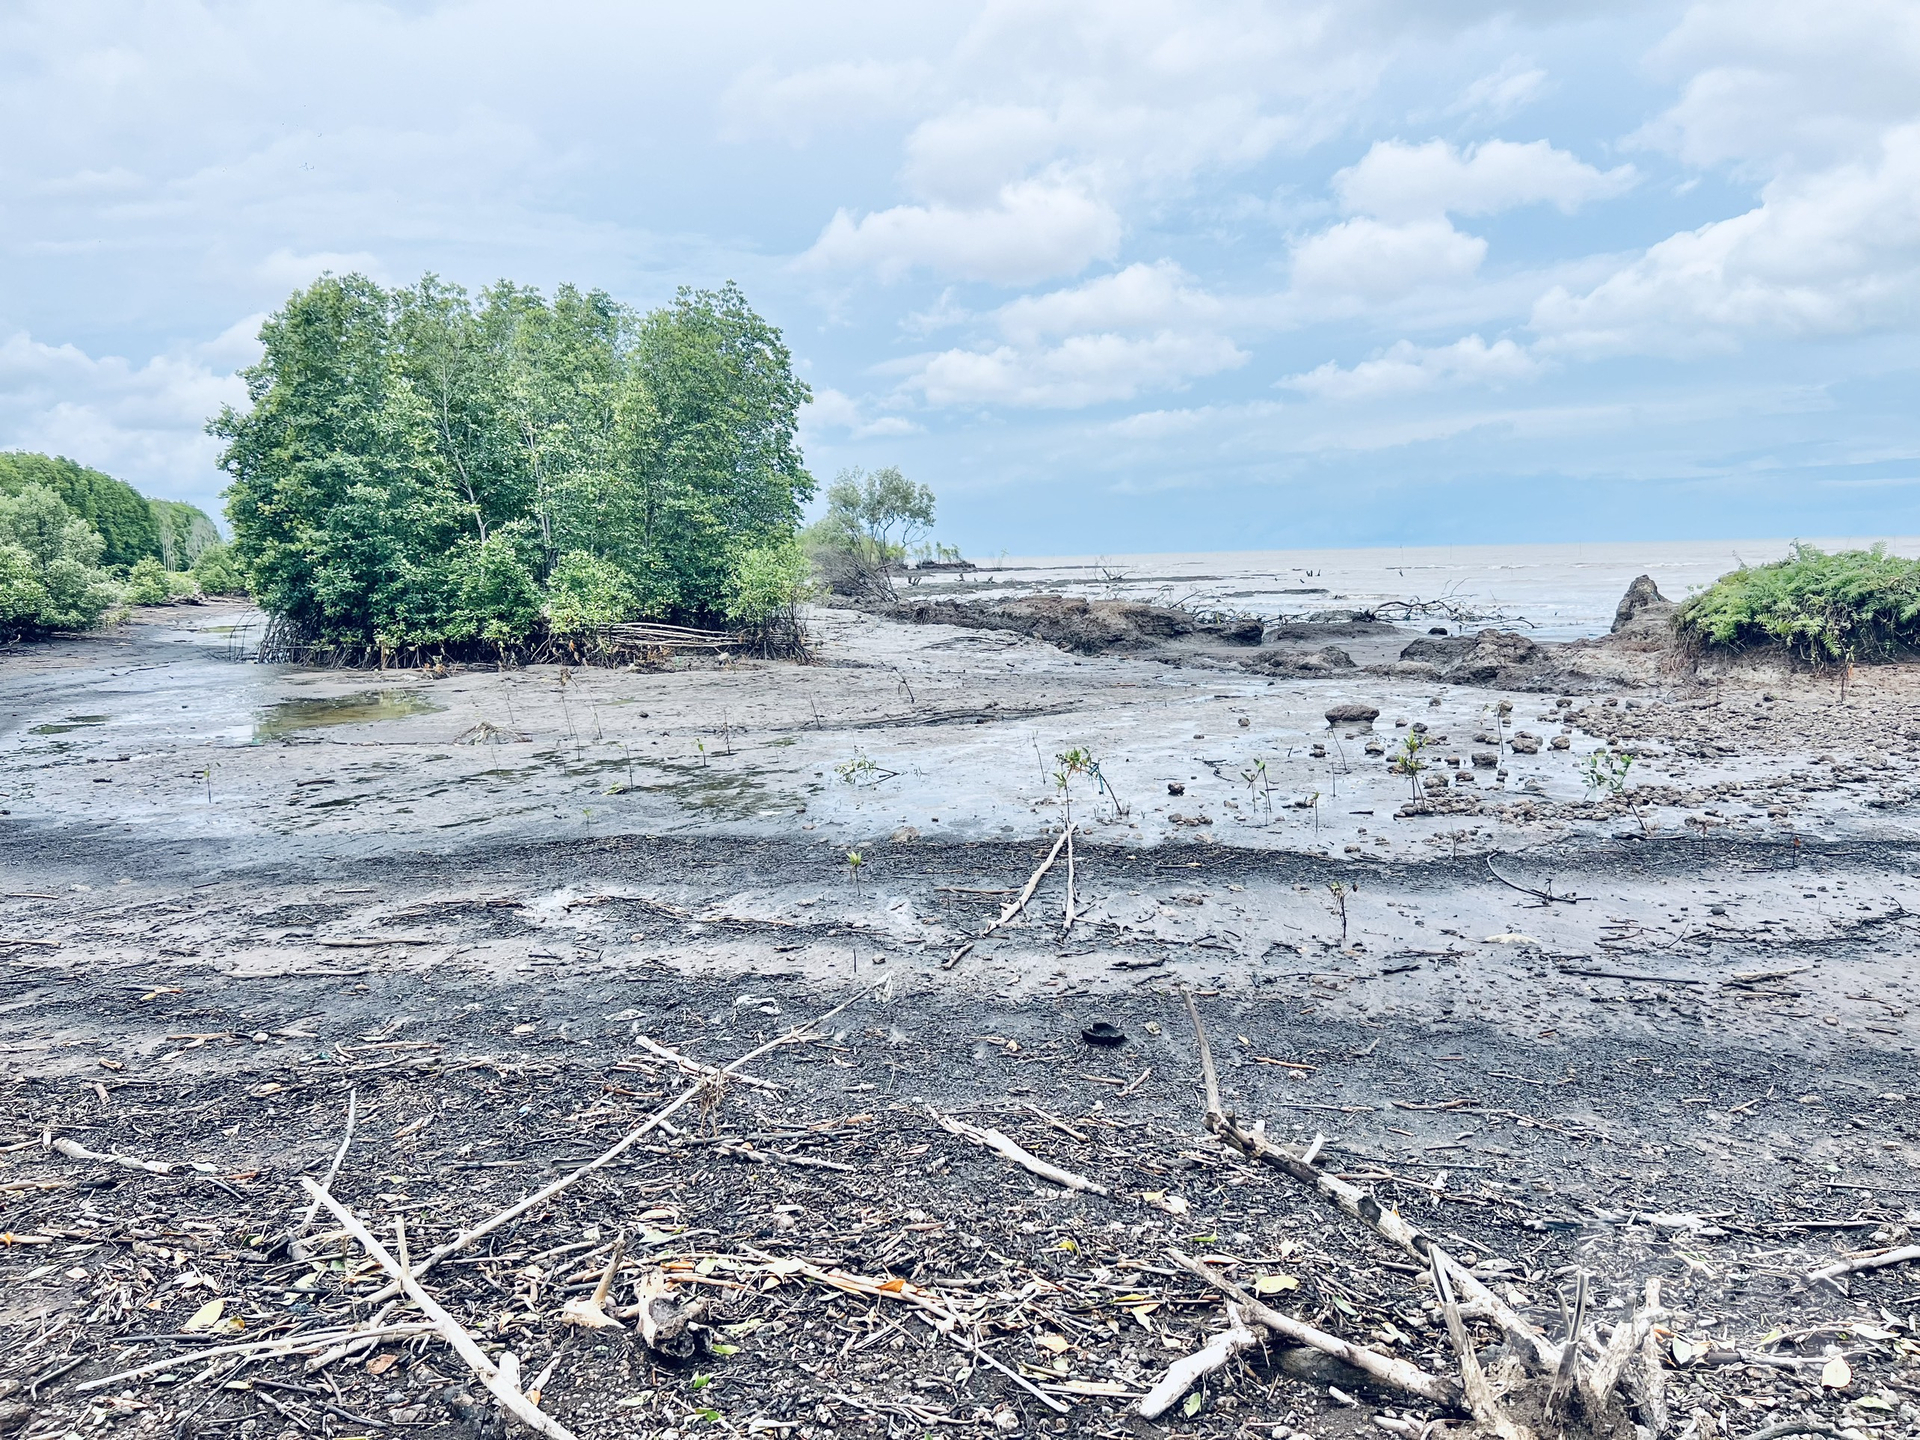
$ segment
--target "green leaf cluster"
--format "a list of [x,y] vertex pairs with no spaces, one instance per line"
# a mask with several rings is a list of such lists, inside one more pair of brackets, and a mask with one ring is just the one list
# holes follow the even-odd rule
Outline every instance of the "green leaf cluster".
[[1885,546],[1829,553],[1810,545],[1796,544],[1787,560],[1732,571],[1681,605],[1674,620],[1683,636],[1702,648],[1744,649],[1778,644],[1805,661],[1884,658],[1920,646],[1920,562],[1887,554]]
[[810,399],[778,331],[753,311],[737,287],[680,292],[671,304],[642,316],[601,293],[562,285],[552,298],[505,281],[473,295],[428,275],[415,286],[388,291],[364,276],[325,277],[295,295],[263,325],[264,359],[245,373],[251,406],[225,409],[208,428],[225,442],[232,555],[257,599],[309,643],[406,646],[520,642],[541,631],[584,633],[639,616],[700,619],[723,614],[766,550],[789,543],[813,485],[795,441],[798,408]]
[[13,495],[0,495],[0,630],[12,632],[92,628],[121,597],[112,577],[99,567],[105,543],[99,531],[73,511],[50,487],[28,483]]
[[827,491],[827,512],[805,532],[805,543],[832,588],[845,593],[891,593],[890,575],[905,560],[913,543],[931,530],[935,519],[935,498],[929,486],[911,481],[896,467],[888,466],[869,472],[854,467],[841,472]]

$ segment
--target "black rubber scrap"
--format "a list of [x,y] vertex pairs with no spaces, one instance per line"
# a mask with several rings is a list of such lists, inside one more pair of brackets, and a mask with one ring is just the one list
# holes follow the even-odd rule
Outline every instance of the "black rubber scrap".
[[1081,1033],[1083,1040],[1090,1044],[1106,1047],[1117,1047],[1125,1043],[1127,1038],[1124,1032],[1105,1020],[1097,1021],[1082,1029]]

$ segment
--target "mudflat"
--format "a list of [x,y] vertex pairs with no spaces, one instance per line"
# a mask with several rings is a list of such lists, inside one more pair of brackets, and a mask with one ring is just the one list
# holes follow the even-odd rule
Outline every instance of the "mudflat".
[[[1581,1271],[1607,1334],[1662,1280],[1664,1384],[1675,1427],[1738,1437],[1791,1417],[1879,1436],[1920,1428],[1916,1265],[1809,1273],[1920,1239],[1920,1025],[1913,1015],[1920,683],[1911,667],[1690,669],[1645,636],[1559,647],[1334,618],[1261,635],[1155,633],[1153,616],[984,623],[934,614],[819,611],[814,665],[730,659],[644,670],[323,671],[242,663],[250,611],[208,605],[147,611],[127,627],[0,656],[0,1041],[13,1122],[0,1127],[1,1316],[24,1434],[98,1425],[181,1433],[493,1432],[502,1419],[459,1359],[418,1333],[326,1342],[375,1318],[384,1277],[298,1183],[327,1173],[355,1116],[332,1191],[389,1241],[401,1216],[416,1257],[606,1149],[701,1075],[850,998],[815,1038],[777,1048],[593,1173],[433,1270],[428,1287],[576,1433],[1157,1432],[1136,1399],[1225,1326],[1220,1299],[1168,1256],[1197,1253],[1289,1315],[1440,1375],[1455,1361],[1423,1263],[1206,1127],[1189,994],[1206,1024],[1227,1110],[1420,1226],[1544,1334],[1558,1335]],[[1440,1407],[1279,1343],[1204,1380],[1173,1414],[1182,1433],[1423,1434]],[[624,1234],[611,1308],[656,1276],[698,1310],[681,1353],[562,1317],[587,1292]],[[1062,1189],[940,1122],[993,1130],[1099,1189]],[[293,1358],[212,1350],[281,1336]],[[1027,906],[993,925],[1052,854]],[[1491,1366],[1502,1334],[1473,1322]]]

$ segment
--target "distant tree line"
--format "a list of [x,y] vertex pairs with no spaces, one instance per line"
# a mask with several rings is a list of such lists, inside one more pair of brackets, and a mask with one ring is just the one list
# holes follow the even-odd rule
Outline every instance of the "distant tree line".
[[506,652],[557,635],[588,635],[636,617],[759,626],[792,609],[809,577],[795,531],[814,486],[794,438],[799,407],[810,399],[778,331],[755,313],[737,287],[680,291],[670,305],[640,314],[600,292],[562,286],[551,296],[505,281],[471,295],[430,275],[411,287],[388,289],[363,276],[325,277],[292,296],[262,327],[263,360],[244,372],[250,405],[224,409],[208,426],[223,441],[234,560],[295,651]]
[[131,485],[68,459],[24,452],[0,452],[0,637],[92,628],[118,603],[156,603],[195,592],[236,593],[243,587],[210,518],[191,504],[144,498]]

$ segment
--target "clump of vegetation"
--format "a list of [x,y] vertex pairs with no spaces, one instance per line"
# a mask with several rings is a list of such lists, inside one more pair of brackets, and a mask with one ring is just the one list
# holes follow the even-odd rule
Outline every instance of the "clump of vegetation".
[[98,529],[73,512],[50,487],[30,483],[12,495],[0,494],[0,634],[21,635],[54,630],[80,630],[95,627],[109,608],[120,602],[119,588],[99,564],[105,544]]
[[1674,620],[1682,636],[1699,648],[1744,649],[1776,645],[1811,663],[1885,658],[1920,647],[1920,562],[1887,554],[1884,546],[1830,553],[1799,543],[1786,560],[1732,571],[1681,605]]
[[290,650],[344,655],[532,647],[552,636],[589,636],[634,618],[757,624],[791,609],[803,576],[794,554],[795,527],[814,487],[794,440],[799,407],[809,399],[778,331],[753,311],[737,287],[680,292],[671,304],[642,316],[600,292],[562,286],[552,297],[503,281],[473,296],[431,277],[390,292],[363,276],[326,277],[294,295],[263,327],[264,359],[246,372],[251,407],[224,410],[208,427],[224,441],[234,561]]
[[[828,512],[803,533],[806,548],[829,588],[839,594],[880,599],[894,598],[893,575],[902,569],[910,552],[934,525],[935,499],[930,487],[909,480],[898,468],[889,466],[869,472],[856,468],[844,469],[827,490]],[[958,556],[941,547],[939,554]]]
[[127,603],[135,605],[166,605],[177,599],[197,597],[201,589],[192,574],[167,569],[158,558],[146,557],[129,568],[123,587],[123,597]]
[[231,547],[224,542],[217,541],[202,550],[192,564],[190,576],[203,594],[223,596],[243,596],[248,593],[244,575],[234,559]]

